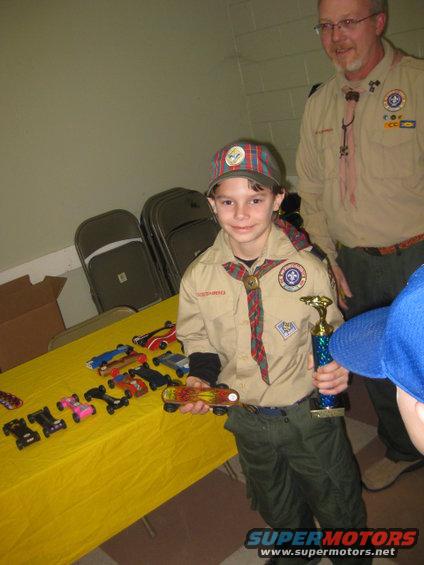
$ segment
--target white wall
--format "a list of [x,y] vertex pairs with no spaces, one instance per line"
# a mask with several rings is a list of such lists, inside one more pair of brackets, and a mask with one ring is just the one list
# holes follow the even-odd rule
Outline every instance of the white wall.
[[[54,272],[59,261],[51,255],[72,245],[76,228],[84,219],[113,208],[125,208],[138,216],[147,196],[175,186],[204,190],[207,182],[209,159],[218,146],[251,132],[245,99],[242,90],[226,0],[3,0],[0,4],[0,172],[1,183],[0,278],[4,283],[19,265],[30,268],[34,260],[47,256]],[[69,276],[60,300],[66,323],[70,325],[92,311],[81,269]]]

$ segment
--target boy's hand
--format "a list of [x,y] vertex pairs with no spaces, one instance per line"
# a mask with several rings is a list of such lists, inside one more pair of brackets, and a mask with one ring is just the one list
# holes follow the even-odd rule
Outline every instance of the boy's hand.
[[[325,365],[319,367],[317,371],[314,371],[313,378],[313,385],[318,388],[321,394],[332,395],[338,394],[346,390],[348,386],[349,371],[340,365],[335,360]],[[309,369],[313,368],[313,358],[310,354],[308,366]]]
[[[178,409],[182,413],[201,414],[205,414],[209,412],[209,408],[203,401],[199,401],[195,403],[190,403],[182,406]],[[205,381],[197,377],[193,376],[188,376],[186,380],[186,386],[202,389],[210,388],[210,385]]]

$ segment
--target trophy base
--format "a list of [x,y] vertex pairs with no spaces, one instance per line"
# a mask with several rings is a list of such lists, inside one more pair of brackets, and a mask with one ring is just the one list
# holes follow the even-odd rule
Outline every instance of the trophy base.
[[312,418],[322,418],[337,417],[341,417],[345,415],[345,408],[343,405],[339,404],[335,406],[331,407],[323,407],[321,406],[318,398],[310,398],[310,410]]

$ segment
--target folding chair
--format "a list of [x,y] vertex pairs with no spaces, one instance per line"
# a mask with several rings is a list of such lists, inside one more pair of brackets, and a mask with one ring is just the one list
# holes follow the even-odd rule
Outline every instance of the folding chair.
[[160,266],[152,255],[143,235],[136,217],[126,210],[116,209],[85,220],[77,229],[75,235],[75,245],[89,283],[91,295],[99,313],[117,306],[127,306],[139,310],[169,297],[171,293]]
[[181,278],[188,265],[201,253],[212,244],[220,228],[205,196],[199,192],[183,188],[172,188],[150,197],[143,206],[140,219],[140,224],[151,246],[159,256],[169,286],[174,293],[178,292]]
[[104,312],[96,316],[92,317],[57,334],[51,339],[48,345],[48,349],[49,351],[57,348],[91,333],[97,330],[129,316],[135,313],[137,311],[127,306],[120,306]]

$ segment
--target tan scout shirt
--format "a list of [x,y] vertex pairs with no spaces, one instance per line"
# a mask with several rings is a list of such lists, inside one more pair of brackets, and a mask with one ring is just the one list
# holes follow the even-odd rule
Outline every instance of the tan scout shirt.
[[[331,261],[335,259],[334,242],[338,241],[349,247],[383,247],[395,244],[424,232],[424,61],[404,56],[393,68],[394,49],[384,40],[385,56],[365,80],[350,86],[363,88],[366,92],[362,93],[356,107],[354,124],[355,158],[357,175],[356,208],[346,201],[345,207],[341,204],[339,186],[339,160],[341,140],[341,126],[346,103],[341,88],[349,83],[341,72],[331,78],[308,99],[301,127],[301,140],[297,156],[297,167],[299,178],[299,193],[302,199],[301,213],[312,240],[327,252]],[[394,91],[400,92],[403,107],[396,110],[389,108],[388,97]]]
[[[177,337],[182,341],[186,355],[198,352],[218,353],[223,367],[218,380],[239,391],[242,402],[264,406],[282,406],[291,404],[313,391],[312,371],[307,369],[307,354],[312,350],[310,326],[318,321],[318,312],[298,299],[303,296],[314,295],[327,295],[337,304],[325,265],[308,251],[298,252],[280,229],[272,226],[266,249],[250,270],[251,272],[266,259],[285,259],[285,262],[271,270],[260,279],[264,312],[263,342],[266,350],[269,368],[270,386],[262,381],[258,366],[251,356],[251,335],[246,293],[243,283],[230,276],[221,266],[228,261],[235,261],[225,233],[220,231],[213,246],[195,260],[188,268],[183,277],[180,289],[177,328]],[[333,305],[328,309],[327,321],[336,327],[341,324],[342,318],[337,308]],[[290,286],[294,280],[284,276],[291,267],[297,269],[296,273],[303,276],[299,286]]]

